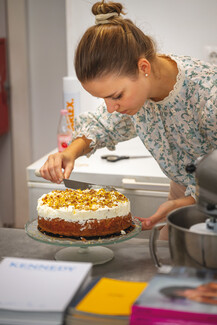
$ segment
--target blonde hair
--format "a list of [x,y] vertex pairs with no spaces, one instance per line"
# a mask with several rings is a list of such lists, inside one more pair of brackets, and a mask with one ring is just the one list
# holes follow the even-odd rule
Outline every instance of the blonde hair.
[[78,45],[75,55],[75,69],[78,79],[82,82],[88,81],[109,74],[116,74],[122,76],[127,76],[136,77],[138,70],[137,62],[141,57],[145,57],[150,63],[153,62],[156,56],[155,44],[151,38],[143,33],[131,20],[123,18],[124,13],[122,4],[118,3],[101,1],[94,4],[92,8],[92,12],[95,16],[104,14],[113,13],[118,13],[106,19],[106,23],[100,22],[90,28],[85,32]]

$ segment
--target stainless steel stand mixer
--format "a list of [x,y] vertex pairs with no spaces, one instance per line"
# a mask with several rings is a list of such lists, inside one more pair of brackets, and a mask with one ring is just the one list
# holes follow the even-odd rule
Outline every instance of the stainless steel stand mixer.
[[207,215],[207,219],[206,222],[196,224],[191,227],[190,230],[197,232],[203,233],[207,233],[212,232],[217,234],[217,150],[214,150],[207,155],[203,157],[198,159],[195,164],[188,165],[186,168],[186,172],[195,172],[196,181],[197,185],[196,190],[196,202],[198,207],[200,211]]
[[169,247],[172,266],[185,266],[217,270],[217,184],[217,150],[214,150],[205,156],[200,158],[193,164],[187,166],[186,170],[191,173],[195,172],[196,182],[196,204],[176,209],[167,215],[167,222],[156,225],[153,229],[150,238],[150,253],[157,267],[161,267],[162,265],[158,257],[157,248],[157,239],[160,227],[166,224],[168,225]]

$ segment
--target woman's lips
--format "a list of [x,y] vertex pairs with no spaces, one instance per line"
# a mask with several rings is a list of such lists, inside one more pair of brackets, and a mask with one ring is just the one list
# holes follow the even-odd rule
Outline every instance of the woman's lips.
[[127,114],[127,110],[125,110],[123,111],[118,112],[122,114]]

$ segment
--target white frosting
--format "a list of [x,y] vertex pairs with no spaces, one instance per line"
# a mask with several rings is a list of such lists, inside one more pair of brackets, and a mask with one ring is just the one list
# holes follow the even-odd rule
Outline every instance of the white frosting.
[[116,201],[115,204],[117,205],[110,207],[97,207],[97,210],[93,211],[94,210],[85,210],[77,209],[72,205],[65,207],[60,207],[57,209],[53,209],[55,208],[49,206],[43,202],[43,198],[47,195],[51,195],[52,192],[44,195],[38,199],[38,203],[37,208],[39,218],[42,217],[45,219],[53,220],[51,219],[59,218],[69,222],[76,222],[83,223],[91,219],[96,219],[98,220],[107,218],[111,218],[119,216],[127,216],[130,212],[130,204],[129,200],[125,201]]

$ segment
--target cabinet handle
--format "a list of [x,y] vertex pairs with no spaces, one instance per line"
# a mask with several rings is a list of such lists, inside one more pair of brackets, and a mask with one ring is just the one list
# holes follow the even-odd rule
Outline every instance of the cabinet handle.
[[157,183],[141,182],[137,181],[134,179],[123,178],[122,180],[122,184],[123,188],[135,189],[139,190],[138,189],[146,190],[157,191],[169,192],[170,184],[165,183]]

